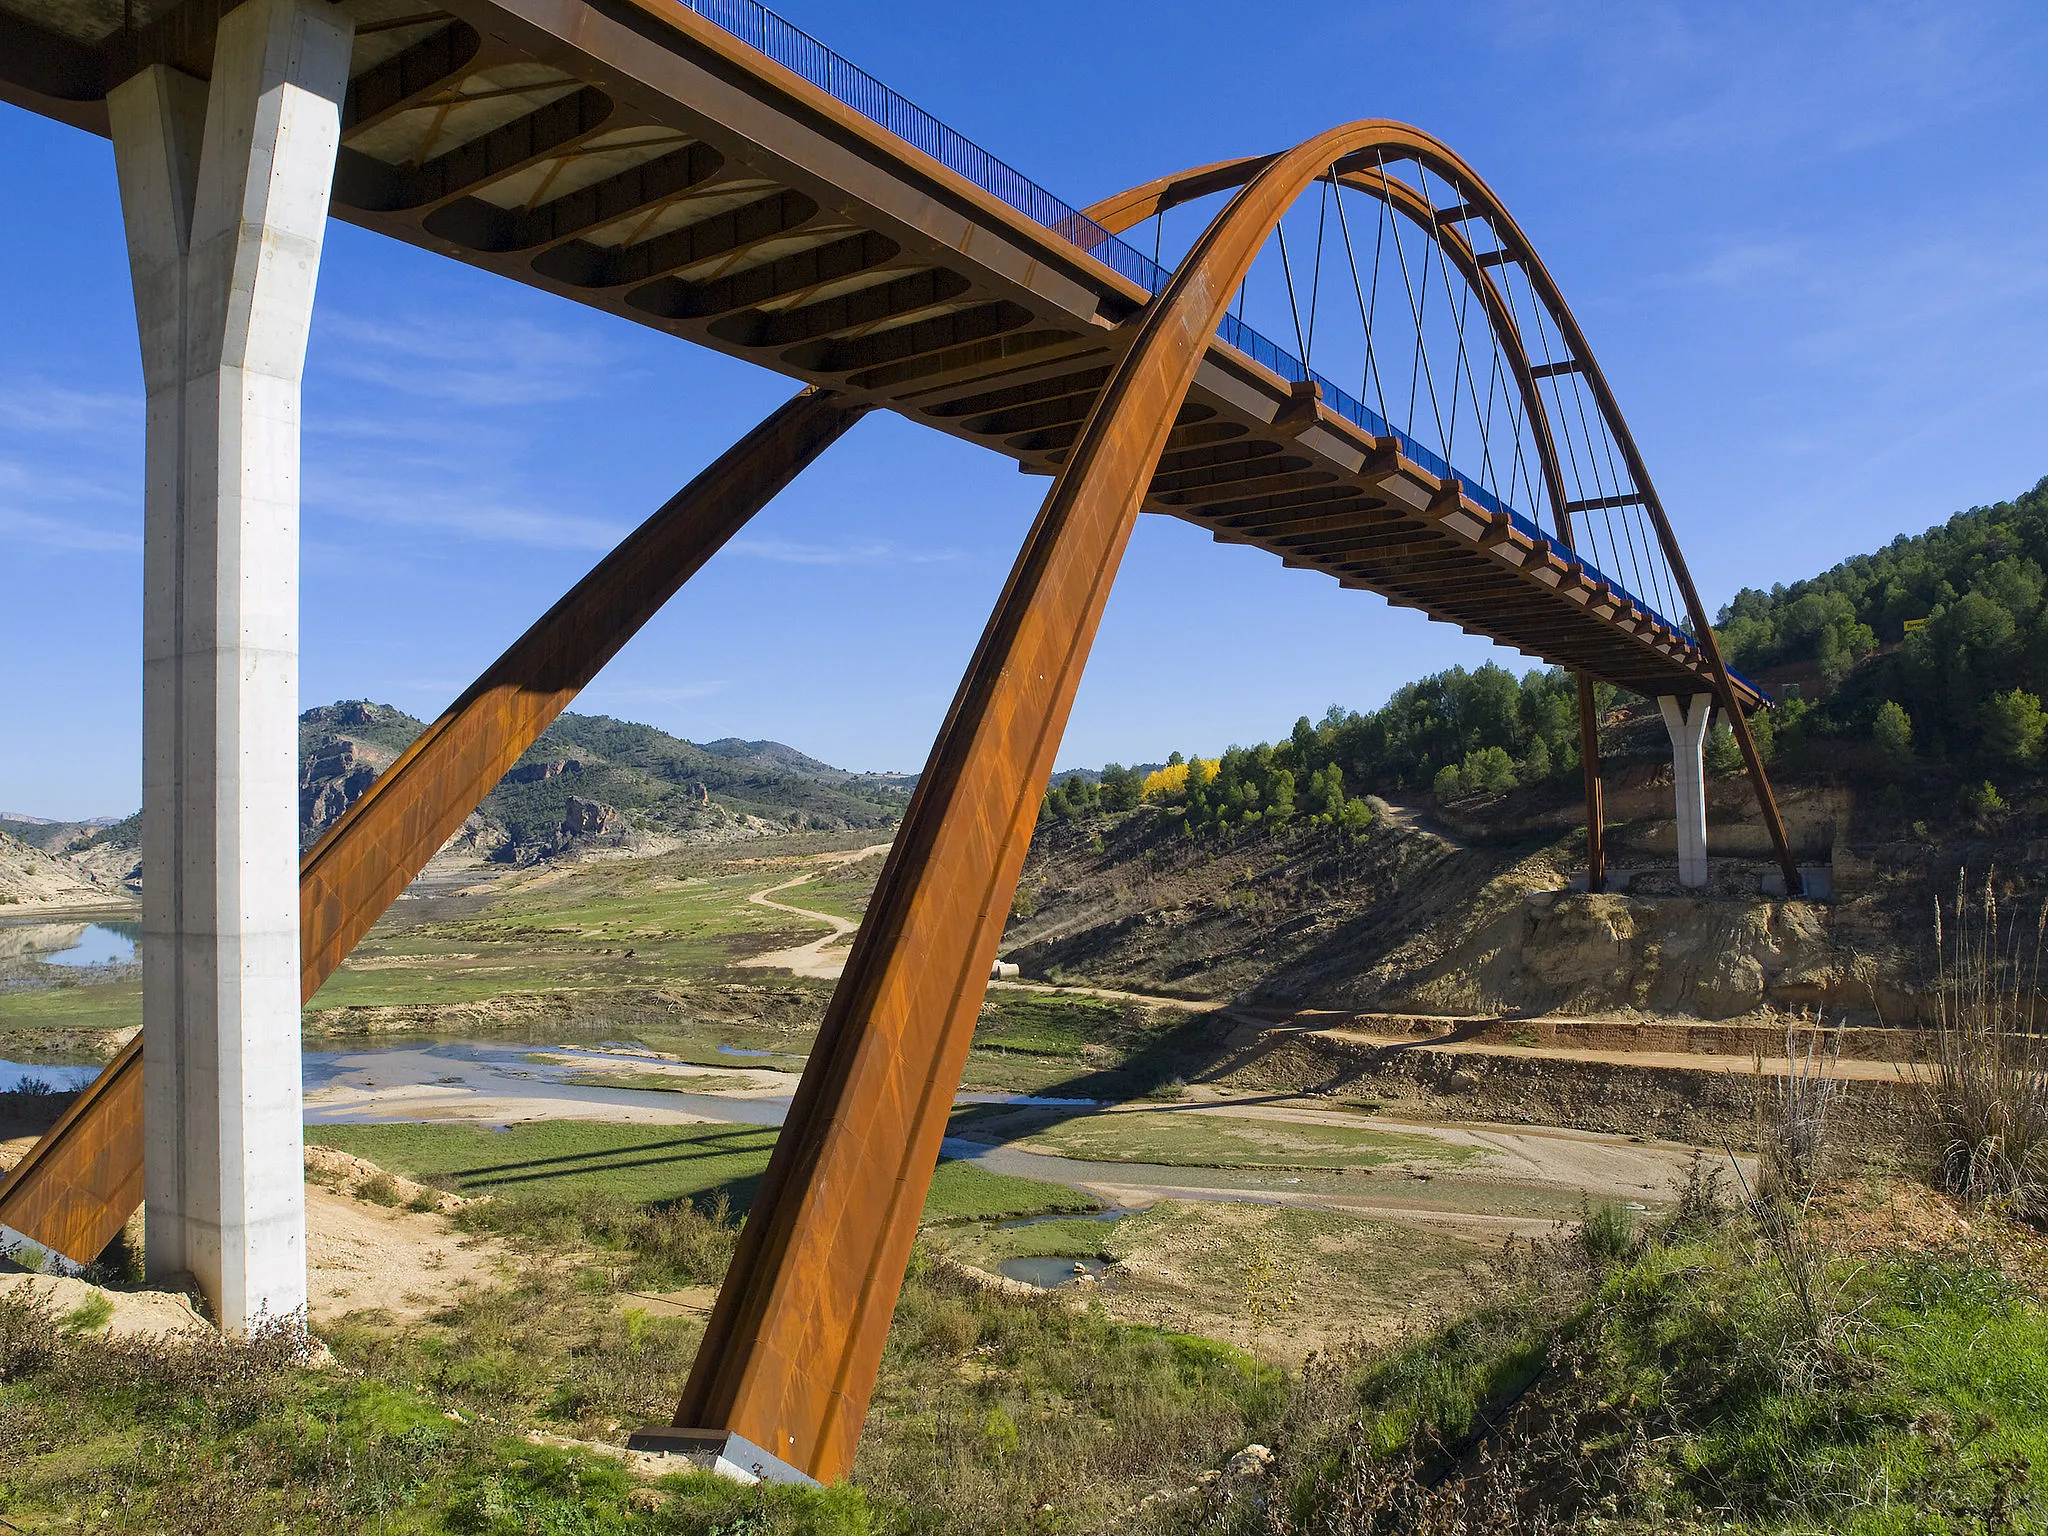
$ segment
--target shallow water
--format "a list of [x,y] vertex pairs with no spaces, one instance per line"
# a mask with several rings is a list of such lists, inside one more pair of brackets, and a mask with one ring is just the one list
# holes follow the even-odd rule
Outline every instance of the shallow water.
[[[515,1095],[525,1098],[580,1104],[621,1104],[677,1111],[731,1123],[779,1126],[787,1110],[787,1098],[744,1099],[711,1094],[588,1087],[561,1080],[594,1067],[646,1068],[645,1056],[579,1048],[454,1041],[443,1041],[345,1051],[305,1052],[303,1072],[307,1093],[331,1086],[388,1089],[429,1085],[487,1096]],[[381,1105],[307,1105],[308,1124],[379,1123],[451,1118],[408,1113],[403,1101]],[[538,1052],[566,1058],[564,1065],[538,1063],[525,1059]]]
[[40,957],[46,964],[73,967],[95,967],[134,964],[142,925],[134,923],[94,923],[87,926],[73,946]]
[[1043,1289],[1055,1289],[1073,1284],[1085,1275],[1101,1279],[1110,1269],[1108,1262],[1093,1256],[1016,1257],[1002,1261],[998,1267],[1001,1275]]

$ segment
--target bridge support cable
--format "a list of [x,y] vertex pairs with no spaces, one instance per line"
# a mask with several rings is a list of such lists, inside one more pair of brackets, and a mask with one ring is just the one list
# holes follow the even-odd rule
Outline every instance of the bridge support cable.
[[[714,553],[870,408],[845,396],[808,388],[769,416],[628,536],[519,639],[384,772],[299,862],[300,999],[307,1001],[503,775],[610,660]],[[140,1201],[143,1156],[142,1041],[140,1034],[111,1062],[0,1185],[0,1222],[73,1259],[90,1260],[117,1234]]]

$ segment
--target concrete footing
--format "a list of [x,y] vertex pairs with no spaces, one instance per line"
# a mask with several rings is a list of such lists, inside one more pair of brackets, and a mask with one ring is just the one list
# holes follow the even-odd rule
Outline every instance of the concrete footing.
[[697,1470],[709,1471],[743,1483],[777,1482],[819,1486],[814,1478],[731,1431],[663,1428],[639,1430],[628,1438],[627,1448],[638,1452],[671,1456]]
[[230,1332],[303,1312],[306,1296],[299,1021],[297,830],[298,586],[301,375],[337,150],[354,21],[325,0],[252,0],[220,15],[210,83],[156,64],[111,89],[108,105],[136,302],[146,393],[143,868],[146,1260],[152,1276],[190,1272]]

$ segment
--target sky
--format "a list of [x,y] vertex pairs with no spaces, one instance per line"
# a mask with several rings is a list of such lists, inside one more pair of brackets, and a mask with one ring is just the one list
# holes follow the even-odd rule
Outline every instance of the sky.
[[[2048,10],[2030,0],[1897,4],[1296,3],[1270,9],[1200,0],[945,7],[786,0],[786,17],[1075,205],[1186,165],[1289,145],[1340,121],[1379,116],[1414,122],[1455,147],[1502,195],[1578,314],[1638,440],[1710,609],[1744,586],[1795,580],[1968,507],[2012,497],[2048,473]],[[784,378],[347,226],[330,222],[305,378],[301,705],[366,696],[430,718],[621,536],[792,391]],[[0,105],[0,331],[0,810],[66,819],[127,813],[139,802],[142,395],[111,151],[104,141]],[[862,422],[761,515],[612,664],[575,707],[645,721],[691,739],[770,737],[858,770],[918,769],[1046,484],[999,457],[884,414]],[[1449,665],[1527,660],[1167,518],[1145,517],[1127,555],[1058,759],[1063,766],[1149,760],[1282,736],[1299,714],[1377,706],[1401,683]]]

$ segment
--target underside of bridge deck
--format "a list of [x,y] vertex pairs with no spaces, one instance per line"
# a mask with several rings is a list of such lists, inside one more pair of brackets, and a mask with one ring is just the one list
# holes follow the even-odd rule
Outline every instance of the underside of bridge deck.
[[[464,0],[440,10],[409,0],[343,0],[357,25],[332,204],[334,216],[885,409],[1007,455],[1032,474],[1059,471],[1151,291],[1088,253],[1104,246],[1093,220],[1050,229],[680,4]],[[1401,441],[1360,428],[1292,381],[1219,340],[1210,349],[1154,473],[1144,505],[1496,640],[1643,695],[1691,693],[1712,679],[1692,638],[1523,521],[1506,517],[1415,458]],[[88,0],[0,0],[0,94],[103,133],[107,85],[156,60],[204,77],[222,0],[140,0],[128,9]]]

